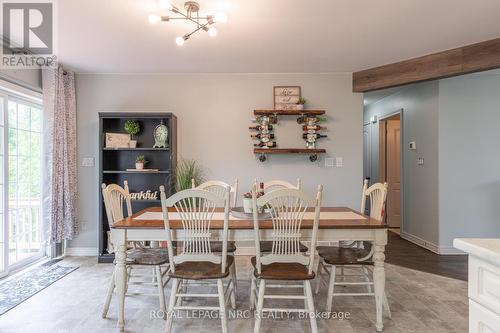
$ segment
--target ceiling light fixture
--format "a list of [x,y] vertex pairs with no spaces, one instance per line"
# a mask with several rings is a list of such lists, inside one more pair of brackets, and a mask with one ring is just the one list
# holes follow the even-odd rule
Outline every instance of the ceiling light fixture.
[[200,16],[199,13],[200,7],[198,3],[194,1],[188,1],[184,3],[185,14],[175,6],[171,4],[168,0],[158,0],[158,6],[161,9],[166,9],[176,15],[174,16],[161,16],[153,14],[149,15],[148,19],[151,24],[155,24],[159,22],[168,22],[172,20],[186,20],[190,21],[196,25],[196,28],[192,31],[182,36],[177,37],[175,41],[177,45],[181,46],[195,33],[201,30],[206,31],[211,37],[215,37],[217,33],[216,27],[211,26],[215,23],[227,23],[227,16],[223,13],[219,13],[212,15]]

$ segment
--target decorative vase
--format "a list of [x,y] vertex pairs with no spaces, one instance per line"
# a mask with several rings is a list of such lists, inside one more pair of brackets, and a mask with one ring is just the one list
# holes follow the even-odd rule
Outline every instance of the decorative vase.
[[144,163],[140,162],[136,162],[136,163],[135,165],[137,170],[143,170],[144,168]]
[[136,148],[137,146],[137,140],[130,140],[129,143],[129,148]]
[[243,208],[245,213],[252,213],[253,211],[253,207],[252,209],[253,204],[252,202],[252,198],[243,198]]

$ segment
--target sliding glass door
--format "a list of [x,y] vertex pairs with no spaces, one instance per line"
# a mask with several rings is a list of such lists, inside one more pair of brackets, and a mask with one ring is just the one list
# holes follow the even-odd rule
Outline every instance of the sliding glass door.
[[39,258],[43,255],[41,224],[41,198],[42,120],[42,110],[40,105],[8,95],[0,96],[1,105],[0,130],[0,214],[1,251],[0,273],[5,275],[8,270],[22,265]]

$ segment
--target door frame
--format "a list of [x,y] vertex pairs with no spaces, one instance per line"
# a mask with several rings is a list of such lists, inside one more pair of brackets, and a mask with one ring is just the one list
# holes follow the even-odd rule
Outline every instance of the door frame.
[[[380,182],[386,182],[386,121],[390,118],[392,118],[399,115],[400,121],[400,140],[401,144],[400,151],[400,173],[401,177],[400,182],[400,210],[401,214],[400,225],[400,231],[403,230],[404,222],[404,181],[405,177],[404,168],[404,149],[405,145],[404,138],[404,109],[402,108],[387,114],[379,118],[379,162],[378,160],[379,168],[379,172],[378,177]],[[385,222],[387,222],[387,214],[384,217]]]

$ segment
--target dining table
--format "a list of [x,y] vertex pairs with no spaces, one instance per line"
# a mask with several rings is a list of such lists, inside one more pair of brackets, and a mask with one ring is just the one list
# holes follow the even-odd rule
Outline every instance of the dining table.
[[[383,328],[383,301],[385,290],[385,272],[384,265],[385,257],[384,253],[387,242],[387,232],[388,226],[384,221],[380,221],[347,207],[321,207],[317,238],[318,243],[335,245],[337,241],[370,241],[373,245],[373,276],[376,310],[376,330],[380,332]],[[118,326],[120,331],[124,331],[125,323],[124,315],[127,272],[127,258],[126,254],[128,242],[137,241],[166,241],[167,239],[161,207],[154,206],[146,208],[128,217],[118,221],[110,228],[112,242],[115,249],[115,281],[118,304]],[[253,219],[237,217],[230,214],[228,224],[228,241],[235,241],[238,247],[238,242],[253,240],[255,235]],[[304,215],[301,225],[301,240],[306,241],[311,238],[314,218],[314,208],[309,208]],[[172,209],[169,213],[169,221],[172,232],[172,239],[181,239],[182,231],[182,222],[177,212]],[[273,222],[269,218],[259,221],[260,233],[261,240],[272,239]],[[222,209],[216,209],[213,215],[210,228],[215,234],[224,227],[224,214]]]

